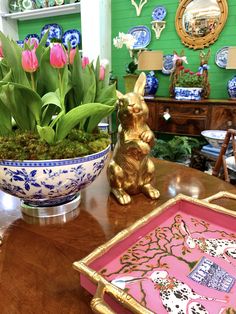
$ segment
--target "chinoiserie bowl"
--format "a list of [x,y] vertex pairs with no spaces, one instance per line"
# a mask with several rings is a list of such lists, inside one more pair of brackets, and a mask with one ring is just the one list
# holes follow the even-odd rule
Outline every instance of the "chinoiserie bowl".
[[[31,208],[56,208],[73,201],[74,199],[78,199],[80,190],[93,182],[100,173],[104,166],[109,154],[110,149],[110,145],[105,149],[96,153],[82,157],[66,159],[52,160],[26,160],[22,161],[10,160],[0,160],[0,189],[7,193],[20,198],[23,202],[24,206]],[[57,213],[55,209],[53,213]],[[30,215],[30,211],[26,212]]]
[[224,139],[226,135],[227,131],[223,130],[205,130],[201,132],[201,135],[205,137],[205,138],[212,146],[216,148],[220,148],[224,141]]

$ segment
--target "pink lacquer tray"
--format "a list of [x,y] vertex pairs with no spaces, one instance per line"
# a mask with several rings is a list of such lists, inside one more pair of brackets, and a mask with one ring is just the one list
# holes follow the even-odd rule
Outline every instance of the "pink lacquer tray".
[[204,200],[198,200],[180,194],[156,209],[128,228],[124,230],[108,242],[98,248],[83,260],[74,263],[74,268],[81,272],[81,285],[95,296],[90,305],[96,313],[156,313],[160,314],[165,313],[183,314],[188,313],[209,313],[213,314],[226,313],[229,308],[236,311],[236,213],[220,206],[208,203],[215,198],[226,197],[236,199],[236,195],[225,192],[221,192]]

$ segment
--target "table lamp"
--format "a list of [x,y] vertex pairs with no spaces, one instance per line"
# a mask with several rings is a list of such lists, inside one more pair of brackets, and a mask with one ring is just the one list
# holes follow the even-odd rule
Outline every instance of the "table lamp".
[[[228,54],[227,58],[226,69],[236,69],[236,47],[229,47],[228,50]],[[228,93],[231,98],[235,99],[236,97],[236,74],[233,78],[228,81],[227,86]]]
[[157,70],[161,70],[163,66],[163,52],[161,51],[141,51],[138,57],[138,70],[145,71],[151,71],[145,76],[147,77],[146,81],[145,92],[145,96],[152,98],[153,98],[157,91],[159,84],[158,80],[155,75],[154,71]]

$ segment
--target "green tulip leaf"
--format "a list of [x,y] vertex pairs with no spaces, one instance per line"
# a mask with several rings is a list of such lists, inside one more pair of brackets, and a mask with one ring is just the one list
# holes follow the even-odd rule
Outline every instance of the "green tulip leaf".
[[[78,125],[86,119],[89,119],[88,128],[88,132],[92,131],[102,119],[110,114],[111,114],[114,109],[114,107],[106,105],[99,103],[87,103],[89,104],[84,104],[73,109],[68,112],[68,113],[61,117],[57,124],[56,131],[56,141],[58,141],[64,139],[72,129]],[[94,117],[96,116],[97,118]]]
[[59,78],[58,69],[54,68],[50,65],[50,49],[51,48],[47,47],[44,52],[41,59],[41,64],[39,69],[38,78],[38,82],[40,90],[41,91],[43,91],[43,93],[51,92],[52,91],[54,92],[58,87]]
[[53,144],[54,142],[55,135],[55,131],[50,126],[46,126],[42,127],[38,125],[37,126],[37,130],[41,139],[45,140],[48,144]]
[[76,103],[72,104],[70,102],[69,107],[71,108],[81,104],[83,98],[84,92],[84,87],[83,74],[81,62],[81,58],[77,47],[76,49],[76,53],[74,59],[73,65],[70,66],[71,72],[71,81],[73,96],[72,95],[70,99],[74,99],[74,102]]
[[2,82],[0,85],[0,95],[1,99],[4,104],[11,112],[17,124],[24,129],[32,130],[35,126],[35,122],[40,125],[41,110],[42,106],[42,101],[39,95],[31,89],[19,84],[10,82],[11,83],[6,83]]
[[0,34],[0,40],[2,45],[4,56],[4,58],[7,62],[8,66],[12,69],[12,73],[14,78],[14,82],[19,83],[28,87],[30,87],[30,84],[26,74],[22,67],[21,61],[22,55],[22,48],[17,45],[17,43],[12,40],[8,39],[1,31]]
[[58,92],[50,92],[46,94],[42,97],[43,107],[47,106],[48,105],[52,104],[60,108],[60,109],[62,108],[61,105],[59,97],[58,90],[56,91]]
[[117,100],[116,89],[115,83],[111,85],[105,86],[105,87],[97,91],[97,93],[95,101],[97,102],[101,102],[107,105],[115,106],[114,105]]
[[2,136],[9,135],[12,131],[12,123],[11,114],[8,108],[4,105],[2,101],[0,99],[0,115],[1,119],[0,128],[0,135]]
[[84,90],[84,94],[83,101],[81,101],[85,104],[89,103],[93,103],[95,99],[96,93],[96,80],[95,75],[92,69],[91,65],[87,65],[84,70],[83,72]]

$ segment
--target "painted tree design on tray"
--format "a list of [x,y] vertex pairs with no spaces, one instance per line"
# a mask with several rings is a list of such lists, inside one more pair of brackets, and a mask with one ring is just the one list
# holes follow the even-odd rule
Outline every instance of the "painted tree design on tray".
[[[108,278],[116,274],[127,274],[136,272],[140,275],[144,276],[157,268],[168,269],[169,267],[168,262],[165,260],[169,257],[174,257],[179,261],[187,264],[190,270],[195,266],[198,260],[191,260],[191,254],[193,250],[199,250],[213,256],[221,257],[228,261],[228,257],[232,258],[236,258],[236,234],[230,233],[220,230],[210,230],[210,224],[201,219],[191,218],[190,220],[194,230],[190,231],[186,223],[180,214],[179,214],[174,217],[173,223],[169,226],[158,227],[137,242],[120,256],[120,267],[116,271],[110,272],[106,269],[101,270],[101,273]],[[212,234],[212,238],[209,239],[209,235],[204,237],[205,233]],[[213,247],[217,248],[215,253]]]
[[[107,266],[99,272],[115,285],[130,294],[137,293],[137,300],[145,307],[151,309],[150,296],[154,294],[156,289],[158,294],[158,299],[168,313],[199,313],[203,314],[212,313],[204,305],[201,301],[208,300],[206,301],[217,303],[216,307],[225,309],[228,298],[228,294],[235,283],[235,278],[216,263],[205,256],[221,258],[226,262],[233,266],[232,261],[236,256],[236,234],[224,231],[209,223],[201,219],[188,216],[184,214],[178,214],[166,221],[165,225],[160,225],[147,234],[107,265]],[[200,285],[210,287],[215,290],[226,293],[219,298],[214,298],[210,293],[197,293],[189,283],[189,279],[191,279]],[[173,267],[179,268],[180,264],[185,277],[174,270]],[[199,276],[200,272],[207,275],[200,282]],[[226,290],[222,290],[222,285],[228,285]],[[188,277],[188,283],[183,279]],[[178,312],[174,311],[178,305]]]

